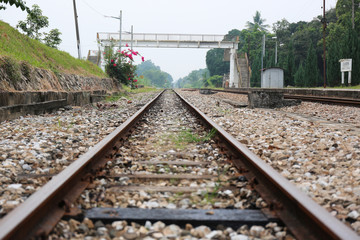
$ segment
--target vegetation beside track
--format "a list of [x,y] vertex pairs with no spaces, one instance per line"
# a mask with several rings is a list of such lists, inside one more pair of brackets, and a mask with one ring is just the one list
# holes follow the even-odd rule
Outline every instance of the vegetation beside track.
[[132,89],[129,86],[123,85],[123,91],[115,94],[106,98],[105,101],[110,102],[115,102],[124,97],[130,100],[130,94],[144,93],[147,92],[157,91],[159,90],[158,88],[150,87],[146,86],[142,88]]
[[36,67],[50,70],[54,72],[68,73],[85,76],[90,76],[105,77],[107,76],[99,67],[88,61],[74,58],[69,53],[52,48],[36,40],[32,39],[21,33],[3,21],[0,21],[0,59],[1,57],[0,65],[6,64],[8,63],[21,65],[24,62]]

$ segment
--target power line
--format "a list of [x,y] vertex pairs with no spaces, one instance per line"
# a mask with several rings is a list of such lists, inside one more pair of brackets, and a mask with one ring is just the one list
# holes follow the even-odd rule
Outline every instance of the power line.
[[95,12],[100,15],[104,17],[106,17],[106,15],[100,12],[93,7],[84,0],[81,0],[82,2]]

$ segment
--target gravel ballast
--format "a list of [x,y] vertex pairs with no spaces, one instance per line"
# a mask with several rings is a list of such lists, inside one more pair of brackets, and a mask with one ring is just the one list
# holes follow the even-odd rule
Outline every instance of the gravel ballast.
[[77,159],[89,149],[118,127],[158,93],[155,92],[132,95],[126,98],[122,97],[116,102],[97,103],[81,107],[74,107],[70,110],[61,109],[55,113],[36,116],[28,116],[9,121],[0,122],[0,194],[0,215],[4,215],[25,200],[40,187],[44,185],[53,176]]
[[[326,209],[360,234],[360,108],[304,102],[298,106],[275,109],[261,109],[235,108],[221,99],[225,99],[243,103],[247,103],[247,96],[227,93],[218,93],[211,95],[202,95],[197,92],[180,91],[181,94],[237,139]],[[0,207],[0,215],[4,215],[25,200],[52,177],[74,161],[122,123],[145,104],[148,100],[154,97],[156,93],[147,93],[133,96],[130,102],[126,99],[121,99],[114,104],[106,104],[83,107],[75,107],[70,110],[62,109],[55,113],[36,116],[28,116],[0,123]],[[234,239],[247,239],[246,236],[252,236],[249,229],[227,230],[232,233],[223,232],[227,237],[234,236]],[[126,231],[145,231],[141,226],[122,223]],[[154,225],[149,222],[147,230],[154,229]],[[101,227],[93,229],[98,232]],[[37,174],[37,178],[29,177]]]
[[225,93],[217,93],[211,96],[201,95],[197,92],[180,91],[180,93],[202,111],[208,115],[218,124],[284,176],[336,217],[360,233],[360,112],[360,108],[305,102],[298,106],[289,107],[278,109],[263,109],[235,108],[220,99],[228,99],[240,102],[247,102],[247,96]]

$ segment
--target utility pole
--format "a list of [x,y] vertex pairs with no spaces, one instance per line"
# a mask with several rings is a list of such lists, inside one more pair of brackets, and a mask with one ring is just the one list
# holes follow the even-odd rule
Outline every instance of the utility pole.
[[323,0],[323,16],[322,20],[323,26],[323,68],[324,84],[324,88],[326,88],[326,32],[327,22],[325,14],[325,0]]
[[278,58],[277,54],[278,50],[278,46],[277,41],[276,39],[276,43],[275,54],[275,66],[277,66]]
[[121,42],[122,34],[122,10],[120,10],[120,14],[119,17],[109,16],[104,16],[110,18],[119,19],[120,24],[119,31],[119,50],[121,53],[122,40]]
[[278,63],[277,58],[278,58],[277,55],[278,50],[277,37],[275,36],[276,37],[272,37],[272,39],[275,39],[275,68],[277,65],[277,61]]
[[74,11],[75,23],[76,30],[77,42],[78,55],[78,59],[81,59],[81,55],[80,42],[79,30],[78,25],[78,17],[77,15],[76,4],[75,0],[73,0]]
[[119,19],[120,23],[119,36],[119,50],[121,53],[122,40],[121,42],[122,34],[122,10],[120,10],[120,14]]
[[263,61],[265,54],[265,43],[266,45],[265,41],[266,43],[265,37],[265,33],[263,36],[262,50],[261,61],[261,84],[263,80],[263,75],[264,63],[264,59]]
[[131,25],[131,50],[133,50],[133,25]]

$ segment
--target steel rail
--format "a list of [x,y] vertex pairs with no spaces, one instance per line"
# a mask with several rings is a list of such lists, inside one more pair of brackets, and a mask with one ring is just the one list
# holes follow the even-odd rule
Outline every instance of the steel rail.
[[298,239],[360,239],[360,237],[351,229],[334,217],[322,207],[316,203],[293,185],[281,175],[248,149],[247,147],[240,143],[232,136],[221,128],[213,121],[198,109],[176,92],[185,105],[207,124],[208,126],[217,130],[217,135],[222,141],[226,143],[227,147],[233,154],[235,158],[232,161],[240,170],[244,172],[245,176],[253,183],[254,187],[275,213]]
[[[351,98],[331,97],[320,96],[306,95],[294,95],[286,93],[284,93],[284,99],[299,99],[303,101],[315,102],[328,103],[346,105],[354,106],[359,107],[360,105],[360,100],[358,99]],[[218,89],[208,89],[215,92],[221,92],[230,93],[241,94],[245,95],[249,93],[247,90],[239,89],[222,89],[224,90]]]
[[65,213],[71,211],[72,204],[81,193],[92,182],[92,175],[113,158],[118,148],[116,144],[131,128],[156,101],[164,91],[162,91],[152,100],[144,106],[114,131],[93,147],[85,154],[62,171],[40,189],[33,194],[23,203],[14,209],[0,220],[0,239],[18,239],[41,238],[46,237]]
[[287,99],[299,99],[304,101],[317,102],[327,103],[340,104],[350,105],[359,107],[360,105],[360,100],[356,99],[347,98],[331,97],[312,96],[300,95],[296,95],[284,94],[284,98]]

